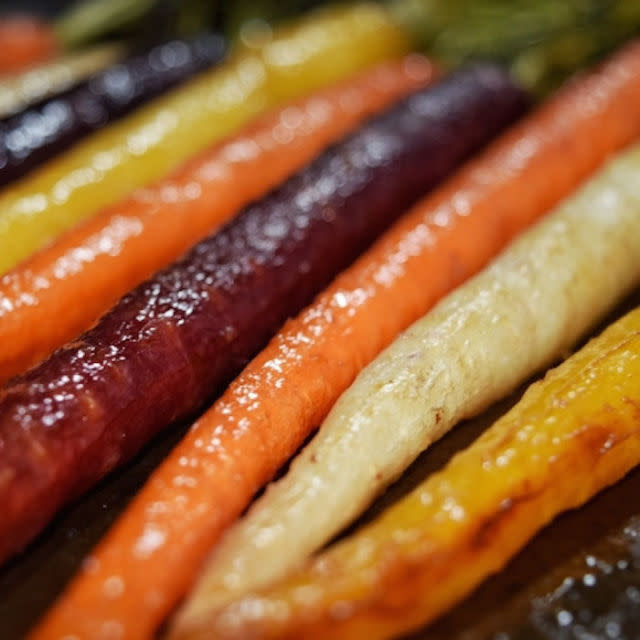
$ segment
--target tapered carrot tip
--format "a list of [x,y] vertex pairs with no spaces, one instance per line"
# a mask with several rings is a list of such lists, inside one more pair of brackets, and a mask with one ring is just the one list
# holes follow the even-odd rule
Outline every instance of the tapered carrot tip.
[[53,57],[58,49],[58,44],[53,30],[46,24],[35,18],[27,16],[13,16],[0,19],[0,74],[17,72]]

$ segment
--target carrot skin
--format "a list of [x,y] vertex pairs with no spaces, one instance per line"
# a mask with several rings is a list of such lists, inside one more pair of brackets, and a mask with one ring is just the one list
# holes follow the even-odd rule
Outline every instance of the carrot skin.
[[[406,326],[424,314],[440,297],[485,265],[517,232],[541,216],[599,166],[607,156],[640,136],[640,44],[632,43],[601,68],[576,81],[538,111],[510,131],[406,216],[299,316],[287,324],[200,420],[153,475],[87,561],[80,573],[31,636],[31,640],[47,640],[74,633],[90,639],[103,624],[116,624],[130,638],[148,637],[191,584],[208,553],[225,528],[242,512],[258,489],[273,476],[325,416],[342,391],[351,383],[359,371]],[[121,593],[109,593],[112,576],[119,576]]]
[[103,127],[181,83],[197,73],[221,61],[226,51],[225,39],[218,35],[207,34],[187,40],[175,40],[153,47],[145,53],[134,55],[90,77],[79,85],[29,107],[20,113],[0,122],[0,186],[7,185],[61,152],[92,132]]
[[90,486],[119,463],[130,458],[149,438],[173,421],[190,416],[245,364],[287,317],[295,313],[337,273],[356,257],[395,217],[495,133],[522,113],[527,102],[523,93],[497,68],[486,66],[460,72],[429,89],[417,92],[331,149],[265,199],[248,208],[219,233],[198,244],[187,256],[123,298],[91,331],[3,389],[0,398],[0,500],[7,508],[0,530],[0,558],[5,559],[31,539],[60,506]]
[[[438,74],[433,65],[421,56],[411,55],[400,60],[381,64],[261,117],[238,134],[198,156],[172,175],[149,188],[138,190],[130,198],[83,223],[0,279],[0,384],[39,362],[58,348],[87,329],[128,291],[177,258],[245,205],[263,195],[309,161],[324,148],[363,121],[401,97],[432,82]],[[56,323],[42,323],[41,317],[56,317]]]

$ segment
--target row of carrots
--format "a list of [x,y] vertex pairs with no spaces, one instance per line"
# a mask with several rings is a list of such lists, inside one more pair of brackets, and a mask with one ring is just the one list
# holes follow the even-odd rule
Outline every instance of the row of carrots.
[[[461,420],[477,413],[566,352],[640,280],[639,150],[622,151],[640,138],[640,44],[630,43],[603,66],[576,79],[521,120],[530,100],[508,75],[493,64],[476,65],[447,74],[421,56],[409,55],[410,37],[382,8],[364,5],[323,11],[274,35],[73,147],[0,193],[0,379],[5,383],[0,394],[0,560],[8,559],[36,537],[60,508],[138,452],[155,433],[202,410],[235,378],[153,475],[31,637],[36,638],[144,638],[153,636],[194,584],[194,589],[168,627],[169,637],[391,637],[431,621],[500,567],[548,520],[617,480],[639,461],[636,311],[551,373],[478,441],[373,524],[310,560],[424,450]],[[269,482],[321,422],[320,431],[283,476],[240,518],[256,491]],[[285,103],[247,125],[258,112]]]

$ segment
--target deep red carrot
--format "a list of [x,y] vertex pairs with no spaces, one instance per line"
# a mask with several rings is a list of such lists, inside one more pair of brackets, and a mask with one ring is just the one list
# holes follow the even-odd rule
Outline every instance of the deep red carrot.
[[[175,259],[243,206],[264,194],[369,115],[381,110],[400,97],[433,80],[434,68],[426,59],[415,55],[402,60],[382,64],[330,88],[322,90],[262,117],[235,136],[199,156],[168,178],[147,189],[139,190],[122,203],[90,219],[0,279],[0,383],[21,372],[88,328],[123,295],[146,278]],[[42,322],[42,318],[55,318],[54,322]]]
[[111,623],[130,639],[146,637],[188,588],[221,532],[243,511],[255,493],[297,449],[360,370],[404,328],[426,312],[435,301],[489,261],[517,232],[547,211],[614,152],[640,135],[640,44],[633,44],[600,70],[577,81],[507,135],[411,212],[296,319],[288,323],[164,462],[88,560],[81,573],[32,636],[33,640],[55,639],[68,634],[90,639],[102,625]]
[[35,17],[17,15],[0,19],[0,75],[20,71],[52,57],[58,51],[58,43],[53,29],[48,25]]

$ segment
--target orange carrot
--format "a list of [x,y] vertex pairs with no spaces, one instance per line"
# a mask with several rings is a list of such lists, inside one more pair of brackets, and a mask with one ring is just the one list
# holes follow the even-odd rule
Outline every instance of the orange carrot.
[[95,639],[107,628],[129,639],[147,637],[191,584],[211,548],[222,532],[244,509],[257,489],[292,455],[358,373],[401,330],[426,312],[438,298],[485,265],[516,233],[540,217],[602,163],[606,156],[640,136],[640,43],[634,43],[597,72],[578,80],[488,149],[447,184],[416,207],[282,331],[245,370],[210,411],[204,415],[156,472],[91,556],[59,602],[31,636],[32,640],[48,640],[68,635]]
[[[432,80],[435,74],[433,66],[421,56],[411,55],[400,61],[384,63],[330,88],[318,92],[259,119],[241,133],[191,161],[172,176],[147,189],[140,189],[130,198],[84,223],[0,279],[0,384],[40,360],[87,328],[125,293],[153,273],[176,258],[244,205],[261,195],[301,167],[332,141],[338,139],[366,117],[382,109],[397,98]],[[43,322],[45,317],[56,321]]]
[[12,73],[17,72],[53,57],[59,48],[54,31],[51,27],[37,19],[29,16],[12,16],[0,19],[0,74]]

